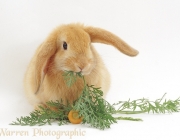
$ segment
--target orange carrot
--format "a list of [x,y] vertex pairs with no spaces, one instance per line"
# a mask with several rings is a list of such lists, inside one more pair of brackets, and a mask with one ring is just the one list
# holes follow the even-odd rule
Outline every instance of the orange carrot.
[[71,110],[68,114],[68,118],[71,123],[74,124],[78,124],[82,122],[83,117],[79,117],[78,111]]

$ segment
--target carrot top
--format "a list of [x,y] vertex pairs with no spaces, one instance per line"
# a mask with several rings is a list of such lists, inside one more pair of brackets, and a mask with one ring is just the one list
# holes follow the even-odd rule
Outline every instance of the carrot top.
[[[58,125],[66,124],[70,122],[74,124],[82,123],[83,124],[88,124],[93,127],[100,129],[110,128],[111,124],[115,123],[119,120],[142,121],[141,119],[128,117],[113,117],[112,115],[117,113],[122,114],[132,114],[147,113],[151,112],[156,113],[165,113],[180,112],[180,98],[173,100],[164,100],[165,93],[162,98],[152,101],[147,100],[149,99],[144,98],[131,101],[130,100],[126,101],[120,101],[112,105],[102,98],[103,94],[100,88],[98,88],[92,85],[87,85],[85,80],[81,73],[76,73],[67,71],[64,75],[68,86],[70,87],[75,82],[77,77],[81,78],[84,82],[84,88],[79,98],[72,104],[68,104],[64,105],[62,100],[54,102],[52,101],[47,102],[47,107],[40,106],[40,110],[36,110],[30,113],[30,116],[20,117],[22,118],[17,118],[16,122],[10,123],[13,125],[38,125],[51,124],[52,121],[55,120],[59,122]],[[54,110],[50,108],[57,108]],[[119,109],[115,109],[116,106]]]

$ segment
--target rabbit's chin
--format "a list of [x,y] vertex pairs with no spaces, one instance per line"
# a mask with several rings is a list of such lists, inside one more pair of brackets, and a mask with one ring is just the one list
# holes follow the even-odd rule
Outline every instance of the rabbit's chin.
[[83,74],[81,75],[88,75],[92,72],[91,71],[83,72],[84,71],[80,72]]

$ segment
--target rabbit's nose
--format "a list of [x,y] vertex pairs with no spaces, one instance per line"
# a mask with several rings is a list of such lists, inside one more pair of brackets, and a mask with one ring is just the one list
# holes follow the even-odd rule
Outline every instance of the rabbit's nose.
[[78,67],[80,70],[81,73],[83,69],[81,65],[81,67],[79,66]]
[[79,72],[81,72],[86,68],[87,64],[83,62],[78,62],[80,63],[76,63],[76,66]]

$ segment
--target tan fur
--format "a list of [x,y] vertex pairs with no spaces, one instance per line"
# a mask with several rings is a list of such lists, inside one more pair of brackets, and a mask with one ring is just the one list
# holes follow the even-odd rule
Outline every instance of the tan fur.
[[[83,87],[83,82],[80,78],[73,86],[69,88],[66,84],[62,75],[64,70],[67,70],[77,72],[82,71],[88,84],[90,85],[94,85],[97,87],[101,87],[105,96],[109,88],[110,84],[110,76],[104,64],[99,55],[95,49],[91,44],[93,42],[98,42],[108,44],[113,46],[123,53],[130,56],[136,56],[139,52],[132,48],[117,36],[105,30],[99,28],[89,27],[84,26],[79,24],[66,24],[68,25],[63,25],[56,28],[38,48],[29,65],[25,75],[24,81],[25,91],[28,98],[30,102],[35,108],[41,104],[44,105],[48,101],[53,100],[53,101],[62,99],[71,103],[78,98],[82,91]],[[68,46],[67,50],[63,50],[63,42],[66,42]]]

